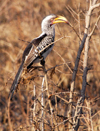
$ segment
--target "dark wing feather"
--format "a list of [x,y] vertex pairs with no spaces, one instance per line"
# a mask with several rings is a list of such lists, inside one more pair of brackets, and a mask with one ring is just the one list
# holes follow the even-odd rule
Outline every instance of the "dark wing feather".
[[34,44],[36,47],[37,47],[42,40],[44,38],[48,35],[44,33],[44,34],[35,39],[33,39],[30,43]]
[[[22,59],[25,60],[26,58],[27,55],[27,59],[29,55],[32,48],[35,46],[37,47],[42,40],[42,39],[48,35],[44,34],[39,37],[32,40],[25,49],[23,53],[23,55]],[[32,50],[33,52],[35,51],[33,50]],[[33,47],[33,45],[34,45],[34,46]]]
[[17,86],[19,80],[22,72],[23,70],[23,66],[24,62],[22,62],[16,75],[11,87],[10,93],[9,94],[9,98],[12,99],[13,95],[14,92]]
[[40,37],[33,39],[30,43],[26,48],[23,54],[23,58],[25,62],[24,61],[24,66],[27,66],[31,64],[31,61],[32,63],[37,56],[38,56],[38,52],[35,51],[36,48],[47,35],[45,34],[41,35]]
[[[35,47],[31,48],[31,50],[29,56],[26,60],[25,63],[27,67],[27,68],[31,68],[29,67],[34,63],[36,63],[40,61],[40,57],[41,56],[42,58],[43,56],[44,60],[49,53],[50,52],[49,49],[53,47],[53,42],[52,44],[53,38],[50,34],[49,36],[46,36],[39,44],[37,48],[33,48]],[[40,56],[38,55],[40,54]],[[45,57],[44,55],[45,53]]]

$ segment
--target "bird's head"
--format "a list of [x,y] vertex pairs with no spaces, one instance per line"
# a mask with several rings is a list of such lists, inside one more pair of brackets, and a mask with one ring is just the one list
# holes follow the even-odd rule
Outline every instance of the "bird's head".
[[68,25],[68,20],[63,16],[59,16],[61,15],[57,16],[53,14],[48,16],[47,16],[43,19],[42,23],[41,27],[42,25],[42,31],[45,32],[46,32],[50,29],[54,28],[54,25],[58,23],[67,23]]

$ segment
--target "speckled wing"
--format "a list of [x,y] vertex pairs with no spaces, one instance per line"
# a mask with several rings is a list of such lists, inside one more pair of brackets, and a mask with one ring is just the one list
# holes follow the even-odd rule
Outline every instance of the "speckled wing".
[[[35,46],[32,45],[31,49],[30,49],[29,53],[25,58],[24,66],[27,67],[34,61],[36,64],[35,59],[36,59],[38,55],[38,51],[37,51]],[[37,62],[38,62],[38,61],[37,60]]]
[[40,42],[48,35],[44,34],[39,37],[32,40],[29,44],[24,51],[22,59],[23,62],[24,60],[24,68],[26,65],[26,67],[31,64],[32,60],[33,62],[37,56],[38,52],[36,52],[36,49],[40,43]]
[[26,56],[26,59],[24,64],[26,65],[24,66],[27,66],[28,69],[33,63],[37,63],[40,62],[40,58],[43,57],[45,59],[52,49],[53,47],[53,42],[52,44],[53,40],[53,36],[49,35],[51,36],[45,36],[41,41],[37,47],[36,46],[32,46],[28,56]]

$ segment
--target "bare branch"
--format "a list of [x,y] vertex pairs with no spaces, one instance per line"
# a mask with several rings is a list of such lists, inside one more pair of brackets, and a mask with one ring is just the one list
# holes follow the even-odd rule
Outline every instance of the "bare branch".
[[98,23],[100,19],[100,16],[99,16],[91,32],[89,35],[89,37],[91,37]]
[[92,5],[97,4],[95,3],[99,0],[93,0],[93,1]]
[[[85,21],[86,19],[86,25],[85,32],[87,35],[85,46],[85,50],[84,53],[85,51],[84,59],[83,68],[84,66],[83,77],[83,81],[81,93],[81,99],[78,100],[77,105],[80,106],[78,105],[83,105],[85,97],[85,93],[87,82],[87,80],[86,80],[88,68],[87,67],[88,54],[89,44],[90,37],[92,34],[95,28],[95,25],[91,33],[90,34],[89,36],[89,28],[90,24],[91,14],[93,10],[94,9],[100,6],[100,2],[99,4],[94,4],[98,1],[96,0],[94,0],[92,4],[90,0],[90,7],[86,15]],[[82,112],[82,107],[78,108],[78,112],[76,107],[75,116],[79,116],[77,118],[73,119],[74,123],[75,124],[74,129],[77,131],[79,127],[80,116]],[[97,21],[98,23],[99,18],[99,16]],[[81,101],[79,103],[79,100],[83,100]]]

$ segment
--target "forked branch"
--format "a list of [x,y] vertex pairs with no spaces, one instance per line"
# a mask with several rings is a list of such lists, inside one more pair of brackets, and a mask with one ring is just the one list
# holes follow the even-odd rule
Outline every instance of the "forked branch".
[[[84,104],[85,94],[86,87],[87,83],[87,80],[86,80],[88,68],[87,65],[88,57],[89,43],[90,38],[93,33],[93,32],[95,28],[95,25],[91,33],[89,34],[90,23],[92,11],[96,8],[100,6],[100,3],[96,4],[97,0],[93,0],[93,1],[94,2],[90,1],[90,6],[85,18],[85,22],[86,26],[84,27],[86,27],[84,32],[86,32],[84,33],[88,35],[87,36],[85,44],[84,58],[83,67],[84,68],[83,71],[83,81],[82,85],[81,96],[78,101],[77,104],[74,117],[73,121],[74,125],[73,129],[74,127],[74,131],[75,130],[77,131],[79,127],[80,116],[82,113],[82,105]],[[99,19],[99,16],[98,19],[96,23],[96,25]]]

